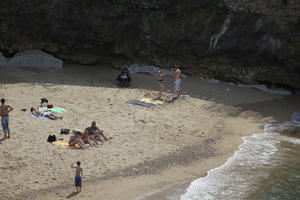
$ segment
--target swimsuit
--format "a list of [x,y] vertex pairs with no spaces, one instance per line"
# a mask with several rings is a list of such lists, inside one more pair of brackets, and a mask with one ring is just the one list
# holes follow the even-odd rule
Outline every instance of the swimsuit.
[[3,115],[5,116],[1,116],[1,122],[3,129],[3,131],[9,131],[9,125],[8,120],[9,122],[9,116],[7,115]]
[[75,187],[81,187],[82,183],[82,179],[80,175],[75,175]]
[[180,89],[180,87],[181,79],[178,79],[174,81],[174,87],[175,91],[179,91]]

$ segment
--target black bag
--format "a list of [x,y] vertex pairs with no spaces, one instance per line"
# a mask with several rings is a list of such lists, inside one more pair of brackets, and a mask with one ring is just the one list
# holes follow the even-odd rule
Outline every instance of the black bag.
[[48,142],[52,143],[53,142],[57,140],[55,135],[49,135],[47,141]]
[[48,105],[48,99],[46,98],[41,98],[41,106],[43,103],[47,103]]
[[60,135],[61,134],[69,134],[70,130],[68,129],[61,129]]

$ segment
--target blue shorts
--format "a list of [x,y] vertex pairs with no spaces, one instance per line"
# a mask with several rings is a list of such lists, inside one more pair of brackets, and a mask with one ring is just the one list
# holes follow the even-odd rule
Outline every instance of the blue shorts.
[[3,129],[4,132],[9,131],[9,116],[7,115],[5,116],[1,116],[1,122]]

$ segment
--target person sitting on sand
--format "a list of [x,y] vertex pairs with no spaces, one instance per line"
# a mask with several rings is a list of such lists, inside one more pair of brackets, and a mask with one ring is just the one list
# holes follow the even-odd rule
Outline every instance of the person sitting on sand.
[[119,84],[119,86],[124,87],[128,87],[130,82],[131,82],[131,78],[130,73],[128,69],[129,68],[125,68],[123,69],[122,69],[121,73],[118,75],[117,80]]
[[46,111],[40,111],[32,107],[31,108],[30,110],[31,112],[34,116],[40,117],[40,116],[48,118],[52,120],[63,119],[63,116],[59,117],[54,115],[50,112]]
[[85,145],[81,138],[82,132],[80,130],[74,129],[73,131],[72,129],[72,134],[74,135],[70,136],[70,137],[68,142],[69,146],[75,146],[76,144],[79,145],[80,148],[85,148]]
[[96,122],[94,121],[92,122],[90,127],[87,127],[85,131],[90,135],[93,135],[95,139],[100,141],[102,142],[100,135],[101,136],[105,139],[103,140],[108,140],[108,139],[104,134],[103,132],[105,131],[99,129],[96,125]]
[[85,143],[90,145],[91,147],[92,145],[91,141],[93,141],[95,145],[98,145],[98,143],[94,136],[89,134],[89,132],[85,130],[81,137],[82,141]]

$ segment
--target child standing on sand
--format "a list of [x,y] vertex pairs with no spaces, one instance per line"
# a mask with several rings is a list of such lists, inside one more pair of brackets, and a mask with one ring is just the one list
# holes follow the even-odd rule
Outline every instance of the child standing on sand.
[[81,162],[80,164],[80,161],[78,161],[76,162],[77,166],[74,166],[75,163],[74,162],[71,166],[71,168],[75,168],[76,169],[75,172],[75,184],[77,194],[79,192],[81,192],[82,180],[83,173],[83,169],[80,166]]

